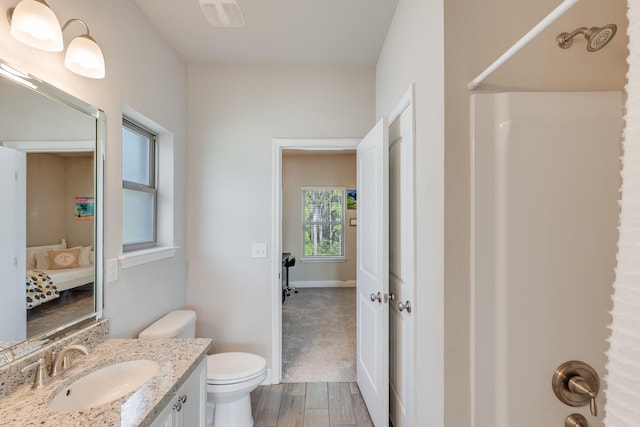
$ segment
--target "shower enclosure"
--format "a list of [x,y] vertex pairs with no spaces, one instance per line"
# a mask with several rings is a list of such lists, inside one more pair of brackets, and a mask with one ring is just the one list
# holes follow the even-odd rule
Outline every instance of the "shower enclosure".
[[[602,426],[604,400],[606,352],[617,239],[620,157],[623,100],[620,92],[568,92],[564,93],[516,93],[476,94],[471,96],[472,144],[472,366],[472,415],[474,427],[547,426],[564,426],[566,418],[574,413],[584,417],[591,427]],[[594,368],[600,378],[601,388],[595,402],[600,412],[595,417],[590,413],[589,406],[571,407],[557,399],[552,389],[552,378],[556,369],[566,361],[581,360]]]

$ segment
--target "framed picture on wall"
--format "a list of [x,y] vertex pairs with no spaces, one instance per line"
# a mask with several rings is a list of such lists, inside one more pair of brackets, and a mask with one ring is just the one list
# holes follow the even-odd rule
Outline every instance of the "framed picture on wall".
[[94,197],[75,197],[75,206],[74,213],[75,219],[80,220],[94,220]]
[[347,192],[347,209],[357,209],[357,190],[353,189],[348,189]]

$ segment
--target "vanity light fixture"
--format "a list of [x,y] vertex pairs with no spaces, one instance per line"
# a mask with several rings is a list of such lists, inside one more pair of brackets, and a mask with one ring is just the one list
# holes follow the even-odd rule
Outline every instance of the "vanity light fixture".
[[17,40],[27,45],[41,50],[53,52],[60,52],[64,49],[62,33],[72,22],[78,22],[85,26],[85,32],[72,40],[67,48],[64,61],[65,67],[75,73],[89,78],[100,79],[105,77],[105,66],[104,59],[101,49],[89,33],[88,25],[80,19],[76,18],[70,19],[61,27],[54,13],[44,0],[21,0],[16,7],[8,9],[7,17],[11,25],[11,34]]
[[59,52],[63,50],[63,42],[62,31],[58,20],[55,14],[44,0],[23,0],[14,8],[8,9],[7,16],[11,25],[11,35],[17,40],[27,45],[41,50],[53,52]]
[[77,74],[87,77],[97,79],[101,79],[105,77],[105,67],[104,58],[101,49],[95,41],[90,35],[88,25],[80,19],[75,18],[66,22],[62,28],[64,31],[71,22],[78,22],[84,25],[86,32],[72,40],[67,48],[64,63],[67,68]]

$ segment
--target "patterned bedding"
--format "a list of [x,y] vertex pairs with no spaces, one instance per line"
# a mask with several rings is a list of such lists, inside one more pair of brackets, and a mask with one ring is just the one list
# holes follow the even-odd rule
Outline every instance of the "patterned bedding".
[[27,309],[31,309],[45,302],[55,299],[59,297],[59,293],[56,286],[48,275],[40,271],[34,270],[28,270],[26,274],[26,299]]

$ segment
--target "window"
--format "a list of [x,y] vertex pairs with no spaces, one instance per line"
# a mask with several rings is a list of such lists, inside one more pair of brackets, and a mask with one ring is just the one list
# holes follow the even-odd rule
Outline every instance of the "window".
[[303,258],[314,258],[319,259],[344,258],[344,231],[345,187],[302,187],[303,213]]
[[122,175],[123,197],[123,251],[139,250],[156,246],[156,216],[157,196],[156,173],[156,135],[127,119],[123,117],[122,134]]

